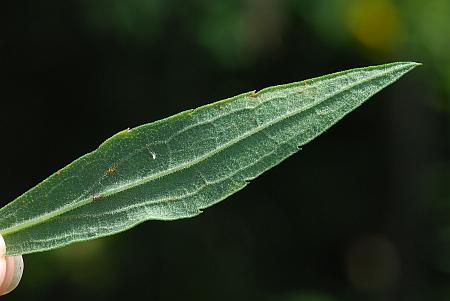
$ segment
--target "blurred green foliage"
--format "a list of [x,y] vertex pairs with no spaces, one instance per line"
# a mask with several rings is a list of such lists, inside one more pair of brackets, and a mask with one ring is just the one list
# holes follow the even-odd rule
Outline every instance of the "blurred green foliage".
[[161,34],[163,21],[165,17],[167,6],[166,2],[161,0],[136,0],[122,1],[118,0],[106,1],[86,1],[82,2],[84,6],[84,10],[87,26],[91,29],[91,33],[96,33],[100,35],[110,35],[125,43],[151,43],[154,39],[156,35]]
[[450,86],[450,58],[448,51],[450,44],[450,35],[446,34],[449,26],[450,4],[448,0],[432,0],[428,1],[416,0],[346,0],[326,1],[277,0],[215,1],[198,0],[190,1],[134,0],[127,1],[113,0],[111,1],[83,1],[85,24],[91,34],[106,35],[139,48],[139,44],[154,44],[160,36],[165,35],[167,19],[176,15],[177,21],[189,39],[193,39],[220,63],[226,67],[242,68],[256,62],[258,58],[270,56],[277,47],[287,47],[291,41],[283,39],[292,23],[303,22],[309,25],[312,31],[320,36],[326,46],[343,51],[349,48],[357,47],[362,55],[373,61],[394,59],[401,60],[413,57],[427,66],[427,81],[446,95],[425,100],[439,109],[449,110]]

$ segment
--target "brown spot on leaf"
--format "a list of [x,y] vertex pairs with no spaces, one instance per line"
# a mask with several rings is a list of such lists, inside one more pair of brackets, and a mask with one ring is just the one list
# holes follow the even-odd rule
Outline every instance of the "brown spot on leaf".
[[117,164],[114,164],[105,171],[109,174],[114,174],[117,170],[118,167]]

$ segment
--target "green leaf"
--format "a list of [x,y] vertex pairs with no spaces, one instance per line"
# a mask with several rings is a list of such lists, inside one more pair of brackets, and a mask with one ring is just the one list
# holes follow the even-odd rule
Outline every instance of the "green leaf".
[[120,132],[106,141],[96,150],[80,158],[51,176],[0,210],[0,231],[6,242],[8,256],[48,250],[76,242],[113,234],[130,228],[146,220],[172,220],[196,216],[204,209],[222,200],[246,186],[254,178],[298,151],[300,147],[318,136],[370,97],[418,65],[411,62],[402,62],[351,70],[296,83],[267,88],[258,92],[254,91],[178,114],[156,122]]

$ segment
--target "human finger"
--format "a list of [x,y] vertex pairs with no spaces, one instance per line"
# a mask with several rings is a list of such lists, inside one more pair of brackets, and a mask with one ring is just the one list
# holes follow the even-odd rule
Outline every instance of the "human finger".
[[6,246],[3,238],[0,234],[0,295],[4,295],[10,292],[17,287],[21,279],[23,272],[24,265],[22,255],[14,256],[4,256],[6,253]]

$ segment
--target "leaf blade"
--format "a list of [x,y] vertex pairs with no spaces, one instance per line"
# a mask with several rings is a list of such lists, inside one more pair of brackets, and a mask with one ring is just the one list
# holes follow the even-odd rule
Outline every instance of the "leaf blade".
[[121,232],[149,219],[170,220],[195,216],[203,209],[220,201],[246,186],[248,182],[298,151],[298,147],[307,143],[322,133],[370,97],[418,65],[414,63],[406,62],[354,69],[296,83],[266,88],[257,93],[251,92],[178,114],[162,120],[118,133],[106,141],[97,150],[78,159],[0,210],[0,232],[4,237],[8,247],[8,254],[23,254],[51,249],[75,242]]

